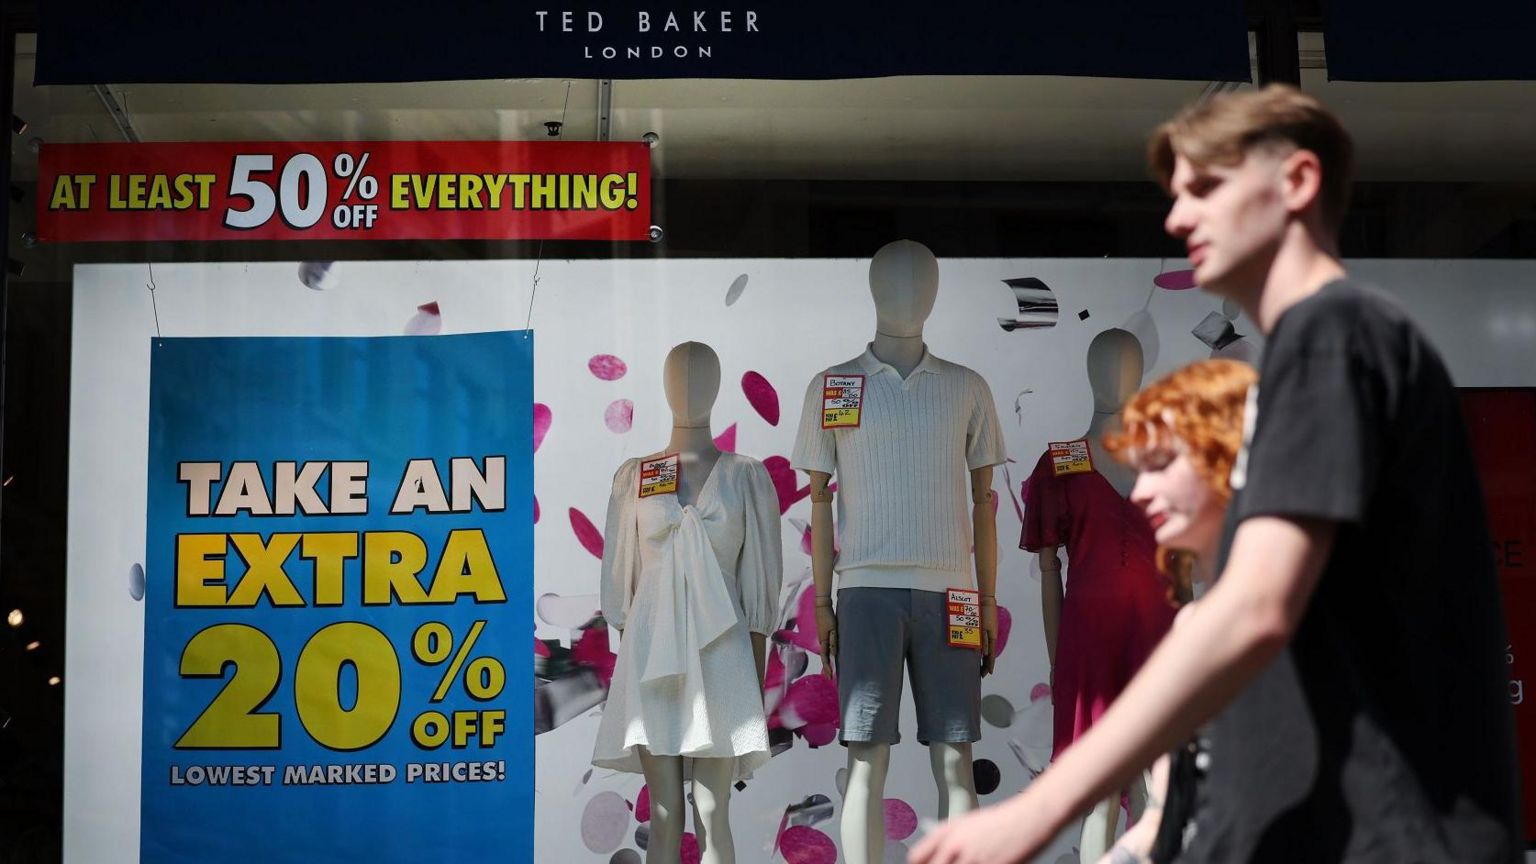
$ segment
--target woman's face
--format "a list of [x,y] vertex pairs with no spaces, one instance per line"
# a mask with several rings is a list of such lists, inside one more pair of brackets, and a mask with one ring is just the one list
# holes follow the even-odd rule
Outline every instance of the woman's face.
[[1225,501],[1198,471],[1182,444],[1170,441],[1170,446],[1155,447],[1141,454],[1137,460],[1138,476],[1130,500],[1142,509],[1149,521],[1158,543],[1167,548],[1188,551],[1205,557],[1213,554],[1220,538],[1225,511]]

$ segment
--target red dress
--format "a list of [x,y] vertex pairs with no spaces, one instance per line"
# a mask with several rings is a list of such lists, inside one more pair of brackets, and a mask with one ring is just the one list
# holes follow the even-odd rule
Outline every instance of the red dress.
[[1056,756],[1092,725],[1118,695],[1169,628],[1176,611],[1168,598],[1168,583],[1156,567],[1156,540],[1142,510],[1128,501],[1096,470],[1057,476],[1049,451],[1043,455],[1022,490],[1024,509],[1021,548],[1033,552],[1045,547],[1065,546],[1067,580],[1059,628],[1053,689],[1053,751]]

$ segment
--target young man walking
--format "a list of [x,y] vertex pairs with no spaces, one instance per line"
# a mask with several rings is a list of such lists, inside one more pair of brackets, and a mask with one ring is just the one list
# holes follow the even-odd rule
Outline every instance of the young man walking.
[[1020,795],[945,824],[912,849],[912,864],[994,864],[1027,861],[1070,821],[1210,719],[1208,758],[1180,862],[1518,862],[1521,854],[1512,715],[1507,701],[1503,623],[1484,509],[1454,389],[1437,352],[1391,299],[1345,275],[1336,241],[1348,197],[1353,146],[1338,120],[1312,98],[1291,87],[1275,86],[1215,97],[1191,107],[1157,130],[1148,149],[1152,168],[1174,200],[1164,227],[1185,242],[1198,284],[1238,303],[1267,336],[1260,381],[1250,398],[1215,586],[1162,644],[1098,724]]

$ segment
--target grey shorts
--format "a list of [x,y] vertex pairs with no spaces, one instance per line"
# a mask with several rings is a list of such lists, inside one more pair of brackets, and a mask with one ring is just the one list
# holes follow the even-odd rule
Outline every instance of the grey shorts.
[[942,592],[905,589],[860,587],[839,590],[836,611],[838,630],[836,668],[841,709],[841,741],[898,744],[902,689],[902,672],[904,663],[912,684],[917,720],[917,739],[922,743],[970,743],[980,739],[980,651],[947,645],[946,595]]

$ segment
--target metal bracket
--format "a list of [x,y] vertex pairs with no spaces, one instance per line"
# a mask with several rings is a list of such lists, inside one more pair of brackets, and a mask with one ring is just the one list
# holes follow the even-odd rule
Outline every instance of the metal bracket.
[[95,84],[92,88],[127,141],[133,143],[139,143],[141,139],[133,127],[125,108],[111,91],[109,85]]
[[610,138],[612,107],[613,79],[598,79],[597,118],[597,140],[601,142],[608,142]]

